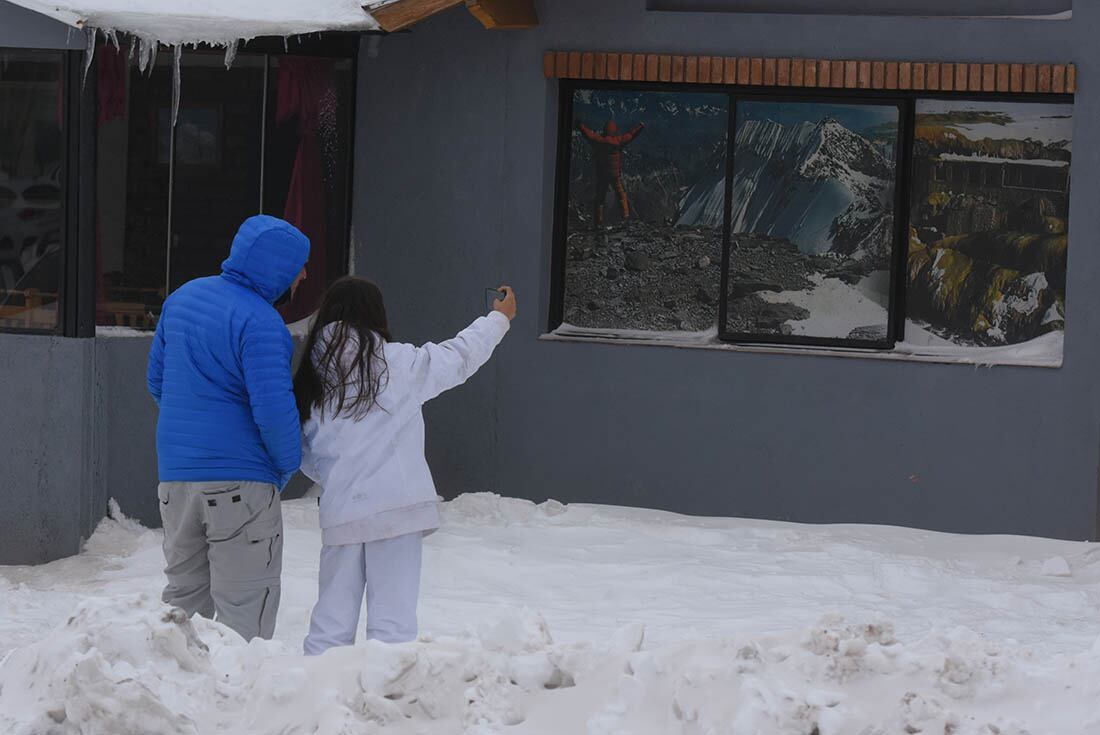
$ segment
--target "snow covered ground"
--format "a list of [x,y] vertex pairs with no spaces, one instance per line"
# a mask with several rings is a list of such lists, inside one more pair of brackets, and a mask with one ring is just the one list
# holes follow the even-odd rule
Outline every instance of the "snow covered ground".
[[805,319],[787,321],[794,334],[842,339],[848,337],[853,330],[863,327],[881,328],[884,339],[889,321],[888,305],[890,281],[888,271],[876,271],[852,286],[836,278],[831,278],[815,273],[808,278],[815,286],[804,291],[764,292],[757,295],[766,302],[792,304],[807,310],[811,316]]
[[445,528],[427,540],[421,611],[422,641],[404,646],[362,644],[310,660],[297,655],[314,595],[319,538],[315,506],[308,500],[288,502],[283,604],[275,641],[245,643],[215,622],[182,619],[155,601],[162,582],[160,534],[123,519],[105,521],[79,557],[39,567],[0,568],[0,733],[8,735],[243,733],[417,733],[637,735],[873,735],[926,733],[964,735],[1100,734],[1100,550],[1093,545],[1020,537],[970,537],[873,526],[811,526],[759,521],[690,518],[652,511],[520,501],[471,494],[445,507]]

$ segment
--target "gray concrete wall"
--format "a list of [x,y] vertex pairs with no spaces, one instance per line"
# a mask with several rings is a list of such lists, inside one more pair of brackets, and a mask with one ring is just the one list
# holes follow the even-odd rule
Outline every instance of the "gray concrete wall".
[[[92,341],[0,334],[0,440],[0,494],[6,509],[0,516],[0,563],[35,563],[74,554],[102,514],[92,496],[98,482],[93,441],[95,361]],[[57,49],[82,47],[83,37],[60,23],[0,0],[0,47]]]
[[[1100,274],[1096,201],[1100,184],[1099,96],[1100,54],[1094,48],[1094,29],[1100,26],[1100,4],[1077,3],[1071,22],[995,20],[649,13],[641,0],[539,2],[540,28],[523,32],[485,32],[463,9],[447,12],[405,34],[383,38],[378,59],[362,58],[360,133],[356,194],[357,270],[382,284],[399,337],[414,340],[446,338],[480,310],[481,287],[507,277],[521,293],[521,314],[492,367],[470,385],[434,402],[429,411],[429,457],[444,494],[482,488],[525,497],[649,506],[685,512],[821,522],[888,523],[962,532],[1035,534],[1081,539],[1097,536],[1098,405]],[[598,49],[741,55],[991,61],[1075,61],[1081,73],[1076,112],[1065,366],[1060,370],[968,367],[836,358],[537,341],[547,321],[553,199],[556,93],[540,70],[546,49]]]
[[646,7],[650,10],[779,13],[813,13],[835,15],[885,15],[950,16],[958,17],[975,16],[1038,16],[1060,14],[1073,10],[1073,0],[890,0],[886,3],[882,0],[646,0]]
[[0,564],[37,563],[75,554],[107,512],[109,498],[118,500],[123,511],[152,527],[160,526],[156,502],[155,405],[145,391],[145,366],[150,342],[149,338],[68,339],[52,337],[0,334],[0,494],[6,511],[0,515]]
[[118,501],[123,512],[150,527],[160,527],[160,519],[156,496],[157,474],[155,435],[157,411],[155,403],[146,391],[146,367],[152,337],[110,337],[95,339],[98,375],[97,394],[99,404],[97,435],[102,477],[98,504],[111,497]]
[[89,497],[93,483],[91,429],[94,422],[93,386],[94,360],[91,341],[37,336],[0,335],[0,493],[5,511],[0,514],[0,563],[34,563],[76,553],[94,521]]

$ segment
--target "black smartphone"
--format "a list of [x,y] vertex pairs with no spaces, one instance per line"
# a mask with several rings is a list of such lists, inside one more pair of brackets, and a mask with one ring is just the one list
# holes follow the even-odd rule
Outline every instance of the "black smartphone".
[[505,299],[505,292],[497,288],[485,288],[486,309],[491,310],[495,301],[499,301]]

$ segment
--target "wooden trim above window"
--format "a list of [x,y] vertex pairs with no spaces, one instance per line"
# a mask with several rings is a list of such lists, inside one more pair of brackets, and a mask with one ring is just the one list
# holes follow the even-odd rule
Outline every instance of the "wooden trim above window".
[[546,78],[717,84],[746,86],[996,93],[1075,94],[1077,86],[1077,73],[1075,64],[989,63],[817,59],[757,57],[700,56],[606,52],[548,51],[544,53],[543,70]]

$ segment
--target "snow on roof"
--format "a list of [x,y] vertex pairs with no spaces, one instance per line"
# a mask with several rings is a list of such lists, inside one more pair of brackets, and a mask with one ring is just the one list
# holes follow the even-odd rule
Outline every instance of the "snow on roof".
[[975,155],[969,155],[949,153],[942,153],[937,158],[942,161],[959,161],[973,163],[1029,165],[1060,168],[1070,166],[1069,161],[1049,159],[1013,159],[998,157]]
[[333,30],[376,30],[379,26],[368,10],[388,4],[393,0],[374,0],[368,3],[357,0],[178,0],[171,2],[164,0],[9,0],[15,4],[51,17],[78,28],[88,27],[128,33],[170,45],[205,43],[225,45],[237,40],[265,36],[286,36]]

